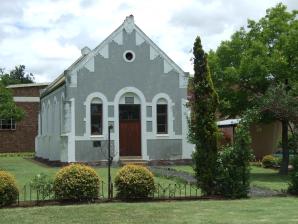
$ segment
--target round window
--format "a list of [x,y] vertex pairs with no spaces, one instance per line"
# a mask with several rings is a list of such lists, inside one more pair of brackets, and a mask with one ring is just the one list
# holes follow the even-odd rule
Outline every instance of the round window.
[[125,61],[130,62],[134,61],[135,57],[135,55],[133,51],[125,51],[123,55],[123,57]]

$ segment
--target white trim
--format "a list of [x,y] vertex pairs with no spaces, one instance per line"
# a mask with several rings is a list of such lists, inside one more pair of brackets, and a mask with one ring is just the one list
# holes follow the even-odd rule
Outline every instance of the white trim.
[[[127,26],[128,21],[130,23],[129,27],[130,27],[131,31],[134,30],[136,31],[136,35],[138,35],[138,44],[142,39],[150,45],[150,58],[151,60],[159,55],[166,61],[165,64],[165,72],[168,72],[173,69],[179,74],[185,74],[181,67],[180,67],[171,59],[140,29],[134,22],[130,24],[131,19],[130,17],[126,18],[130,21],[125,20],[120,27],[119,27],[113,32],[102,42],[94,49],[87,55],[84,57],[79,58],[76,63],[75,63],[68,68],[68,70],[72,71],[76,71],[82,68],[89,60],[97,55],[102,53],[105,52],[104,55],[106,57],[108,56],[106,51],[103,50],[107,45],[113,41],[120,45],[124,44],[123,43],[123,30],[128,27]],[[54,81],[55,82],[58,78]],[[60,77],[63,78],[63,76]]]
[[68,162],[75,162],[75,100],[73,97],[71,100],[70,98],[71,105],[70,103],[71,115],[71,126],[70,131],[67,136],[68,136]]
[[40,98],[38,97],[24,97],[17,96],[13,97],[13,100],[16,102],[40,102]]
[[115,144],[114,144],[116,156],[115,157],[115,161],[119,160],[120,154],[120,144],[119,139],[120,141],[119,134],[119,104],[121,96],[129,92],[136,94],[139,98],[141,102],[141,147],[142,159],[144,160],[148,160],[149,158],[147,152],[147,143],[146,122],[146,100],[144,94],[138,89],[134,87],[125,87],[117,92],[114,99],[114,119],[115,117],[114,124],[114,136]]
[[92,135],[91,134],[91,122],[90,115],[91,117],[90,111],[90,107],[91,103],[94,98],[99,98],[102,102],[102,108],[103,112],[102,119],[102,128],[103,128],[102,132],[102,136],[107,136],[108,134],[108,103],[107,99],[105,95],[99,92],[94,92],[90,94],[89,94],[86,99],[84,103],[86,109],[85,110],[85,119],[84,117],[85,125],[85,132],[84,136],[90,139],[91,139]]
[[182,143],[182,159],[189,159],[191,158],[194,147],[194,145],[188,142],[188,120],[187,122],[188,112],[189,110],[186,105],[188,101],[186,99],[182,99],[181,102],[182,121],[182,138],[183,136]]
[[[164,137],[165,138],[173,138],[175,135],[175,133],[173,129],[173,124],[174,120],[173,113],[173,106],[175,105],[172,101],[170,97],[165,93],[159,93],[153,97],[152,102],[152,128],[153,136],[160,138]],[[158,135],[156,125],[157,127],[157,119],[156,121],[157,113],[156,115],[157,103],[160,98],[161,100],[161,98],[166,100],[167,101],[168,109],[168,117],[167,115],[168,121],[168,133],[166,134],[159,134]]]
[[28,84],[19,84],[9,85],[5,88],[15,88],[30,87],[45,86],[47,86],[51,83],[30,83]]

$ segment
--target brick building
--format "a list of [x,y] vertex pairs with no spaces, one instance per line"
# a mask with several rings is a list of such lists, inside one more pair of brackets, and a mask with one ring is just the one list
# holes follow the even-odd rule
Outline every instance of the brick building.
[[11,85],[7,87],[12,91],[13,97],[17,105],[25,111],[25,116],[23,120],[19,122],[16,122],[12,120],[4,120],[0,119],[0,152],[19,152],[30,151],[34,152],[35,146],[35,138],[37,134],[38,128],[38,123],[39,101],[40,90],[45,88],[49,84],[45,83],[33,83],[31,84],[23,84]]

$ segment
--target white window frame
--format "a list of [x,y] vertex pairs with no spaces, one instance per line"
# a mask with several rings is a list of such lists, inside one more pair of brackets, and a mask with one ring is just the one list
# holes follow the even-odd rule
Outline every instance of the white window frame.
[[[85,125],[85,133],[84,135],[90,139],[95,138],[104,138],[108,133],[108,103],[107,99],[105,95],[99,92],[95,92],[88,95],[84,103],[85,107],[85,119],[84,117]],[[98,98],[101,100],[102,104],[102,135],[92,135],[91,132],[91,104],[93,100],[93,99]]]

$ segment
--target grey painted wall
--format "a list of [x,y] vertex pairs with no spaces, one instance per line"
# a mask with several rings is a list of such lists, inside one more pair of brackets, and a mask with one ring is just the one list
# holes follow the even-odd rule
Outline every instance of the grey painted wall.
[[[94,147],[93,142],[95,141],[76,141],[75,147],[76,145],[76,150],[75,155],[76,161],[80,162],[97,161],[103,160],[107,160],[108,156],[108,141],[103,140],[99,142],[101,142],[101,146],[99,147]],[[114,143],[115,142],[111,141],[111,155],[113,155]]]
[[62,86],[57,89],[45,97],[41,99],[41,105],[40,118],[41,122],[40,127],[39,134],[36,138],[37,143],[36,156],[51,160],[55,160],[66,161],[67,159],[67,137],[62,137],[61,135],[63,130],[64,122],[63,124],[64,119],[63,118],[64,114],[63,109],[64,101],[63,103],[62,95],[64,95],[64,86]]
[[[168,94],[176,105],[173,108],[175,117],[174,126],[174,130],[177,134],[181,134],[181,130],[182,126],[181,121],[181,99],[186,97],[186,89],[179,88],[179,75],[173,70],[164,75],[163,60],[160,56],[150,61],[150,46],[145,42],[139,46],[136,46],[135,41],[135,31],[128,35],[123,29],[123,45],[119,45],[113,41],[109,45],[109,58],[105,59],[99,53],[95,58],[94,72],[90,72],[85,67],[78,72],[77,81],[77,88],[72,88],[68,87],[69,98],[76,98],[76,136],[83,136],[85,131],[85,124],[84,120],[85,116],[85,108],[84,103],[88,95],[93,92],[102,92],[107,98],[112,103],[116,94],[122,88],[130,86],[135,87],[142,91],[146,98],[146,102],[151,102],[153,97],[157,94],[162,92]],[[132,62],[126,62],[123,58],[123,53],[127,50],[132,50],[135,54],[135,60]]]
[[181,159],[182,157],[182,140],[175,140],[159,139],[156,139],[152,140],[148,140],[147,143],[149,159],[152,160],[164,160],[177,159]]

